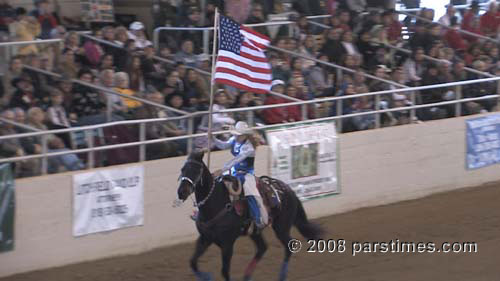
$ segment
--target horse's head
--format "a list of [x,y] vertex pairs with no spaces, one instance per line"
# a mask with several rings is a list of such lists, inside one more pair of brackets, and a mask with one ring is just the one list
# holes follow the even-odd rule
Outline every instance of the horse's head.
[[182,201],[186,200],[195,190],[196,186],[201,182],[203,178],[203,174],[206,168],[205,163],[204,165],[203,160],[204,152],[194,152],[189,155],[187,160],[181,170],[181,174],[179,178],[178,197]]

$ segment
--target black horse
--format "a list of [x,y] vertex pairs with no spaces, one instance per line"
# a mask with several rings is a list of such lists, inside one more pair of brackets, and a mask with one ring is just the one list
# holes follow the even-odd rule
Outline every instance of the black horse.
[[[213,280],[211,274],[198,270],[198,260],[213,242],[220,248],[222,253],[222,275],[226,281],[230,281],[230,264],[233,252],[233,247],[237,238],[245,233],[245,221],[235,212],[231,203],[229,192],[225,186],[224,181],[216,181],[203,161],[203,152],[197,152],[189,155],[187,160],[182,168],[178,190],[178,198],[184,202],[194,191],[199,211],[199,216],[196,224],[200,235],[196,243],[196,249],[190,261],[190,265],[199,281],[206,281]],[[322,228],[318,225],[309,222],[303,207],[293,190],[286,186],[281,195],[281,207],[270,214],[272,218],[272,227],[277,237],[283,245],[285,255],[279,277],[279,281],[285,281],[287,277],[288,265],[291,254],[288,245],[291,239],[290,234],[291,228],[294,224],[301,234],[308,239],[317,239],[322,232]],[[267,245],[260,231],[255,228],[250,235],[257,248],[256,254],[245,270],[244,280],[249,281],[257,264],[267,250]]]

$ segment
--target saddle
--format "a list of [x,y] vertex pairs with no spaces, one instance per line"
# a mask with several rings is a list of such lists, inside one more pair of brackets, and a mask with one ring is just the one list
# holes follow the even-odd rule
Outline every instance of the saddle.
[[[273,211],[281,209],[282,195],[286,189],[286,184],[279,180],[265,176],[260,177],[255,177],[258,191],[262,198],[265,207],[271,218]],[[234,209],[239,216],[245,216],[247,207],[245,196],[241,182],[236,177],[226,176],[223,179],[229,192]]]

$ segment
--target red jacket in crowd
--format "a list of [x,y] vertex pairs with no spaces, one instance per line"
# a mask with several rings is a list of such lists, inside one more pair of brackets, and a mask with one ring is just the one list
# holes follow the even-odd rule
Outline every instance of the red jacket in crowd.
[[467,44],[460,33],[457,30],[453,29],[447,29],[447,30],[444,36],[444,39],[451,48],[457,50],[466,50],[467,48]]
[[494,14],[489,11],[488,11],[480,17],[480,28],[483,33],[488,35],[495,34],[496,34],[498,27],[500,23],[500,11],[498,11]]
[[[298,121],[302,120],[301,111],[300,106],[290,106],[286,107],[283,107],[267,109],[263,111],[263,115],[264,121],[268,124],[275,124],[287,122],[292,121]],[[280,104],[290,102],[286,100],[286,99],[274,96],[268,96],[264,104],[266,105],[275,104]]]

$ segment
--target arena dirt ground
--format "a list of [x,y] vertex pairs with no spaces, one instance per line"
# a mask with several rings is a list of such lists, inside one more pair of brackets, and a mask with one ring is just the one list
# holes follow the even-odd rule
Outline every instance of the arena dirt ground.
[[[302,252],[293,256],[290,268],[289,280],[294,281],[326,280],[357,281],[412,281],[416,280],[447,281],[474,281],[478,280],[491,281],[500,280],[500,183],[434,195],[426,198],[378,207],[368,208],[317,220],[327,228],[328,232],[324,239],[345,239],[348,246],[344,254],[314,253]],[[159,249],[143,254],[102,260],[23,274],[0,279],[0,281],[41,281],[84,280],[101,281],[120,280],[126,281],[139,280],[158,281],[177,280],[181,281],[196,280],[188,268],[188,261],[193,249],[193,244],[184,244],[177,246]],[[385,253],[359,254],[353,258],[350,245],[352,241],[388,241],[392,239],[420,242],[434,242],[439,245],[443,242],[468,241],[478,242],[477,253],[423,253],[405,254]],[[282,248],[271,231],[267,229],[266,236],[270,246],[267,254],[257,269],[254,280],[259,281],[277,280],[278,271],[282,257]],[[244,267],[253,254],[253,245],[248,238],[241,238],[237,243],[232,270],[234,280],[241,280]],[[202,269],[214,273],[217,280],[221,280],[219,251],[213,245],[202,259],[200,265]]]

